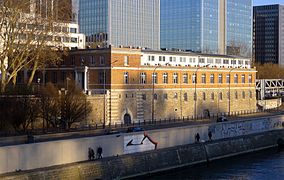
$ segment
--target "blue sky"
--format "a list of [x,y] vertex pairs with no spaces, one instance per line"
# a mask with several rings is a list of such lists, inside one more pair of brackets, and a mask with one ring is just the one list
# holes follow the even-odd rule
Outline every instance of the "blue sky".
[[284,5],[284,0],[253,0],[255,6],[256,5],[260,5],[273,4],[280,4]]

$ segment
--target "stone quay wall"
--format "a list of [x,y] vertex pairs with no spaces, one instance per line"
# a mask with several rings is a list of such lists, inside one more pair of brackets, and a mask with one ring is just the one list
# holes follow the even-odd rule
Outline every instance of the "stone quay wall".
[[284,137],[284,129],[280,130],[276,130],[249,135],[210,141],[162,149],[113,157],[107,158],[97,161],[93,161],[78,163],[62,166],[46,168],[33,171],[21,172],[3,175],[0,178],[5,180],[38,179],[50,180],[57,179],[68,179],[72,180],[79,179],[116,179],[139,176],[167,170],[201,163],[205,163],[214,160],[270,148],[277,146],[277,140]]
[[281,129],[284,129],[284,116],[279,115],[260,118],[248,119],[240,121],[234,121],[222,123],[216,123],[193,126],[186,126],[163,129],[152,130],[145,132],[125,133],[101,136],[52,141],[37,143],[8,146],[4,146],[0,147],[0,174],[12,172],[21,169],[22,171],[35,169],[80,162],[88,160],[88,148],[90,147],[95,149],[99,146],[103,148],[103,154],[104,158],[136,153],[157,149],[162,149],[195,143],[195,134],[199,132],[201,140],[208,141],[208,132],[211,131],[214,140],[217,140],[241,136]]

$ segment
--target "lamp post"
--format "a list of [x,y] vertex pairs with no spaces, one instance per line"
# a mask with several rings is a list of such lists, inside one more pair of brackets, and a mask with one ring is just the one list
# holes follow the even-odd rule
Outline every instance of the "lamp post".
[[197,71],[202,67],[197,67],[194,75],[195,75],[194,79],[195,83],[194,81],[195,86],[194,97],[194,103],[195,101],[194,106],[194,116],[196,119],[197,115],[197,91],[196,93],[197,89]]
[[[195,73],[195,79],[194,77],[195,81],[195,85],[194,98],[195,103],[194,104],[194,111],[195,115],[194,115],[196,119],[197,115],[197,71],[202,67],[197,67]],[[207,64],[207,65],[204,66],[207,67],[211,64]]]
[[231,73],[234,69],[234,68],[230,70],[229,73],[229,90],[228,94],[229,92],[229,98],[228,96],[229,99],[228,112],[229,117],[231,113]]
[[155,109],[154,108],[154,97],[155,91],[154,93],[155,89],[155,78],[159,79],[157,77],[157,75],[154,79],[154,75],[157,68],[161,66],[156,66],[153,71],[152,76],[152,113],[151,114],[152,122],[154,122],[155,115],[154,114]]

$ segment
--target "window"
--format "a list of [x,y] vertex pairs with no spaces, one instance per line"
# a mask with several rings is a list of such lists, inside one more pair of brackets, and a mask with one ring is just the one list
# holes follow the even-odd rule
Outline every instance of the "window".
[[176,57],[170,57],[169,60],[171,62],[176,62]]
[[238,99],[238,92],[236,90],[235,95],[235,99]]
[[248,80],[251,85],[252,82],[252,75],[249,75]]
[[148,61],[155,61],[155,56],[148,56]]
[[231,60],[231,64],[234,65],[236,65],[237,61],[235,60]]
[[226,83],[229,84],[230,82],[230,74],[227,74],[226,77]]
[[223,95],[221,91],[219,94],[219,100],[223,100]]
[[252,91],[249,91],[249,97],[252,98],[253,96]]
[[243,65],[243,60],[238,60],[238,64],[240,65]]
[[193,84],[196,84],[197,82],[197,75],[195,74],[192,75],[192,80]]
[[222,74],[219,74],[218,77],[218,83],[221,84],[223,83],[223,78]]
[[168,98],[168,94],[164,93],[166,94],[163,94],[164,99],[167,100]]
[[129,84],[129,73],[128,72],[124,72],[124,84]]
[[234,76],[234,83],[237,84],[238,82],[238,75],[236,73]]
[[178,98],[178,94],[176,93],[174,93],[174,99],[177,99]]
[[129,56],[124,56],[124,66],[129,66]]
[[77,43],[78,42],[78,38],[71,37],[71,42],[73,43]]
[[216,64],[221,64],[222,63],[222,59],[215,59]]
[[185,73],[183,75],[183,82],[184,84],[188,84],[188,75],[189,74]]
[[214,63],[214,59],[212,58],[208,58],[207,61],[207,63],[212,64]]
[[104,56],[100,56],[100,65],[105,65],[105,57]]
[[214,84],[214,74],[211,74],[210,77],[210,83],[213,84]]
[[145,100],[146,100],[146,94],[142,94],[142,99]]
[[71,59],[71,65],[75,65],[75,56],[72,56]]
[[205,58],[199,58],[198,61],[198,63],[205,63]]
[[168,84],[168,73],[163,73],[163,82],[164,84]]
[[188,101],[188,97],[187,93],[184,93],[184,101]]
[[105,73],[103,72],[99,72],[99,84],[104,84],[105,82]]
[[157,84],[157,73],[152,73],[152,84]]
[[158,98],[158,96],[155,92],[153,99],[154,97],[154,100],[157,100]]
[[206,84],[206,75],[204,74],[202,74],[202,83],[205,84]]
[[223,64],[229,64],[229,60],[225,59],[223,60]]
[[178,84],[178,75],[179,74],[175,73],[173,75],[173,82],[174,84]]
[[241,78],[242,80],[242,84],[246,83],[245,82],[245,75],[243,74]]
[[77,28],[70,28],[70,33],[77,33]]
[[159,56],[159,61],[165,61],[165,56]]
[[245,92],[243,90],[242,94],[242,98],[245,99]]
[[204,92],[202,93],[203,101],[206,101],[206,93]]
[[186,62],[186,57],[180,57],[180,62]]
[[214,93],[212,91],[211,96],[211,100],[214,100]]
[[140,73],[140,84],[146,84],[146,73],[142,72],[144,73]]
[[81,66],[85,65],[85,57],[80,57]]
[[95,64],[95,57],[94,56],[90,56],[90,64],[93,65]]

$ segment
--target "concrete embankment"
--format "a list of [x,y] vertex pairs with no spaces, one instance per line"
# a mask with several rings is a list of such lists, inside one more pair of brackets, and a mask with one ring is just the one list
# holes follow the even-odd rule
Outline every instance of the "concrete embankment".
[[151,151],[144,152],[105,158],[98,161],[84,162],[46,168],[1,175],[0,179],[10,180],[15,179],[46,179],[44,180],[53,179],[94,179],[98,178],[107,179],[124,178],[143,175],[190,165],[201,163],[218,159],[242,154],[261,150],[277,146],[277,142],[280,138],[284,138],[284,129],[280,130],[276,130],[243,136],[210,141],[202,143],[185,145]]

